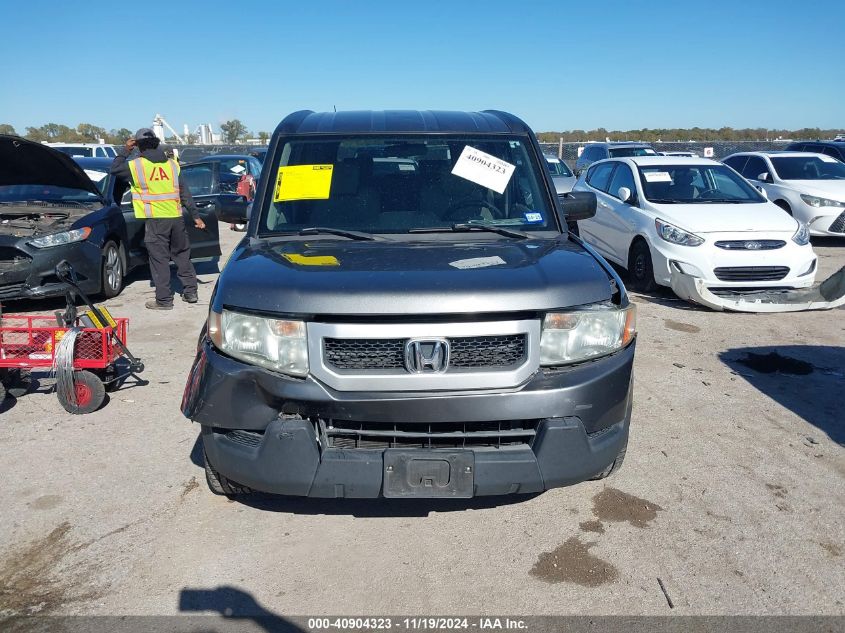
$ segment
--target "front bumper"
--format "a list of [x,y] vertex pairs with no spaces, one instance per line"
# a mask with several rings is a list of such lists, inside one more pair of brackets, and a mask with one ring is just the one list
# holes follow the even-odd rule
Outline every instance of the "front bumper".
[[39,249],[26,244],[23,239],[10,242],[0,241],[0,250],[3,254],[0,264],[0,300],[35,299],[65,295],[67,286],[56,277],[55,272],[56,265],[64,259],[73,266],[79,280],[81,290],[87,294],[95,294],[101,290],[102,250],[88,240],[51,248]]
[[[323,446],[314,425],[316,419],[373,422],[419,423],[421,428],[436,428],[437,423],[536,420],[536,435],[526,444],[470,448],[475,462],[473,495],[492,495],[535,492],[585,481],[610,466],[627,440],[631,414],[634,344],[612,356],[560,370],[538,372],[518,389],[476,392],[388,393],[339,393],[312,379],[294,380],[221,356],[206,340],[200,348],[185,391],[182,413],[201,424],[204,446],[211,464],[227,478],[257,490],[280,494],[319,497],[377,497],[382,494],[385,449],[345,449]],[[237,440],[230,430],[254,430],[258,439],[250,445]]]
[[825,310],[845,305],[845,266],[819,284],[804,288],[786,289],[763,289],[738,293],[734,296],[713,294],[706,281],[681,272],[677,267],[672,267],[671,287],[677,296],[683,299],[721,311],[725,310],[741,312],[790,312],[810,310]]
[[[815,277],[817,259],[810,245],[800,246],[792,242],[789,235],[759,232],[751,236],[747,233],[731,233],[705,234],[707,241],[702,245],[695,247],[676,245],[657,238],[650,243],[653,260],[655,279],[661,285],[672,286],[673,264],[679,265],[685,274],[698,278],[709,288],[751,287],[763,289],[768,287],[777,288],[800,288],[812,285]],[[786,267],[788,272],[784,277],[770,281],[754,280],[725,281],[716,275],[716,268],[761,267]],[[748,241],[769,239],[785,241],[785,246],[771,250],[726,250],[715,246],[716,241]]]

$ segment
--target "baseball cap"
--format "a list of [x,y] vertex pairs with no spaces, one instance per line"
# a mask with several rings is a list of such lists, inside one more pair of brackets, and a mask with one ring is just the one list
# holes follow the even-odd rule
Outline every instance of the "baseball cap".
[[134,139],[137,141],[147,138],[157,138],[154,133],[150,128],[141,128],[135,133]]

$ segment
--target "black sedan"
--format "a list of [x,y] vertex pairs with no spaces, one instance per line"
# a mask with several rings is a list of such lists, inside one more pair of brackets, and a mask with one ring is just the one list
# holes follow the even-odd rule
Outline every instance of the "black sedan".
[[260,177],[262,165],[256,157],[247,155],[221,155],[208,155],[197,161],[183,165],[182,169],[184,177],[197,204],[212,206],[220,221],[241,225],[246,222],[248,205],[252,200],[254,189]]
[[[78,164],[70,157],[49,147],[14,136],[0,135],[0,299],[29,299],[63,295],[66,287],[55,275],[55,265],[62,260],[70,262],[76,270],[82,291],[113,298],[123,290],[126,272],[147,262],[143,245],[144,222],[135,218],[127,191],[129,185],[107,175],[111,159],[78,159],[84,166]],[[206,259],[221,255],[216,223],[205,217],[207,230],[201,231],[188,222],[193,259]]]

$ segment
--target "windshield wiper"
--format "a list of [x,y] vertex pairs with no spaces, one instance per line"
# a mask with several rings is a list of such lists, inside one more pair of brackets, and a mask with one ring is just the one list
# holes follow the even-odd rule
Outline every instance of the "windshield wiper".
[[454,232],[470,232],[474,230],[478,230],[496,233],[508,237],[523,239],[531,237],[524,232],[495,225],[483,224],[479,224],[457,223],[450,226],[445,226],[421,228],[413,228],[407,232],[412,233]]
[[648,201],[653,203],[664,204],[676,204],[680,203],[680,201],[672,199],[649,198],[648,197]]
[[378,238],[371,234],[363,232],[326,227],[309,227],[301,229],[296,233],[301,236],[324,234],[330,234],[345,237],[353,240],[366,241],[373,241]]

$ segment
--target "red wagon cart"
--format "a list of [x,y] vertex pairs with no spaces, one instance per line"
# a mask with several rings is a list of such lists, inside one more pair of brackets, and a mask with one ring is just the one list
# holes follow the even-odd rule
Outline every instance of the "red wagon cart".
[[[73,389],[71,394],[57,388],[58,400],[68,412],[76,414],[88,413],[102,406],[107,389],[116,385],[129,373],[143,372],[143,363],[130,354],[126,346],[128,318],[113,319],[106,310],[97,308],[78,288],[71,267],[60,264],[57,268],[57,275],[69,285],[67,309],[55,315],[0,315],[0,403],[6,397],[6,388],[12,395],[19,396],[27,391],[29,374],[34,370],[50,370],[55,367],[56,355],[60,343],[72,327],[77,328],[73,350],[72,373]],[[78,294],[88,305],[90,311],[78,317],[73,294]],[[123,357],[128,358],[128,365],[122,372],[117,363]]]

